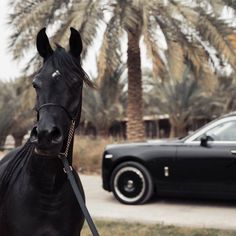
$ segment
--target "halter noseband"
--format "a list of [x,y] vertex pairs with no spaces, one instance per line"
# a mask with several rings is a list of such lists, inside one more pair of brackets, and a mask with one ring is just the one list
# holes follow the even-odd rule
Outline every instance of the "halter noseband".
[[48,106],[52,106],[59,107],[63,110],[64,110],[65,114],[66,113],[70,120],[75,120],[75,118],[73,118],[69,111],[63,106],[59,104],[53,103],[47,103],[43,104],[37,109],[36,110],[39,115],[39,111],[43,108]]

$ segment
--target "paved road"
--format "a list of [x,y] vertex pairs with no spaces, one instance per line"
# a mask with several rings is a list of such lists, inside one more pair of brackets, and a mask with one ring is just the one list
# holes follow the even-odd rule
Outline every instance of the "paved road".
[[135,206],[126,206],[116,201],[111,193],[104,191],[101,186],[101,180],[100,176],[92,176],[80,175],[85,190],[87,201],[87,206],[93,218],[98,218],[129,221],[147,223],[160,223],[168,225],[172,224],[180,226],[205,227],[209,228],[234,229],[236,230],[236,203],[229,202],[211,201],[183,200],[169,200],[157,199],[148,204]]
[[215,228],[228,229],[232,229],[236,230],[236,203],[229,202],[211,201],[183,200],[171,200],[157,199],[145,205],[131,206],[124,205],[115,200],[112,194],[107,192],[102,189],[101,177],[99,176],[80,175],[85,191],[87,206],[93,218],[117,220],[123,220],[132,222],[151,223],[159,223],[167,225],[174,225],[183,226]]

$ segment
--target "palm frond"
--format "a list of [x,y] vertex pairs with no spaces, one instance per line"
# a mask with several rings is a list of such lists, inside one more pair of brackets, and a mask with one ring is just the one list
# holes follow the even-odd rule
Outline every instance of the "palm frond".
[[181,80],[183,76],[184,70],[185,65],[184,67],[185,60],[184,51],[182,45],[178,42],[171,41],[169,42],[168,55],[168,60],[170,72],[173,77],[177,80]]
[[92,44],[99,28],[99,26],[104,17],[103,12],[103,8],[102,6],[103,2],[102,0],[92,1],[94,0],[91,0],[87,1],[81,1],[77,4],[72,5],[72,10],[73,18],[72,25],[75,25],[76,27],[80,32],[83,39],[84,47],[82,54],[82,57],[85,57],[86,54],[88,49]]
[[115,16],[112,16],[107,25],[107,27],[103,36],[103,38],[101,48],[99,52],[98,59],[98,72],[99,80],[103,79],[106,75],[107,74],[113,74],[116,69],[121,63],[121,43],[120,38],[122,34],[122,30],[120,27],[120,19],[117,15],[113,15]]
[[236,9],[236,4],[235,0],[222,0],[222,2],[223,2],[228,6],[234,9],[235,11]]
[[204,14],[203,11],[197,27],[197,28],[202,38],[207,41],[216,48],[218,52],[222,54],[222,56],[226,58],[234,69],[236,69],[236,57],[235,38],[233,37],[236,37],[234,29],[226,25],[224,21],[215,18],[210,15]]
[[[9,21],[14,28],[14,32],[11,36],[11,42],[9,46],[13,51],[13,56],[17,59],[21,58],[28,49],[34,44],[34,40],[38,31],[43,27],[50,24],[51,21],[53,21],[54,12],[56,5],[54,8],[54,1],[50,0],[45,1],[32,1],[18,2],[15,8],[15,12],[9,16]],[[34,22],[34,24],[31,23]]]
[[144,6],[143,11],[143,29],[144,41],[147,47],[147,51],[149,56],[152,60],[153,73],[153,77],[156,78],[161,74],[164,69],[165,65],[163,60],[160,55],[161,50],[158,44],[156,32],[159,27],[152,14],[152,9],[148,6]]
[[142,24],[143,24],[142,19],[143,21],[142,15],[142,11],[141,4],[142,3],[138,2],[133,3],[132,1],[119,1],[119,0],[114,4],[116,9],[119,9],[119,12],[115,11],[118,13],[121,20],[121,24],[124,29],[128,32],[133,33],[137,33],[137,29],[141,30]]

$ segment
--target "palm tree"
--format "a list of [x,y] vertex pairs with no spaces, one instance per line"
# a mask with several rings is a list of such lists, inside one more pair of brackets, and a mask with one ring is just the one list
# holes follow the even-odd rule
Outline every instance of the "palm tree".
[[[166,1],[162,0],[114,0],[110,1],[98,0],[73,0],[59,1],[48,0],[42,1],[34,0],[10,2],[16,11],[10,17],[10,21],[14,28],[14,33],[11,38],[11,48],[15,57],[20,58],[32,43],[38,30],[46,25],[53,28],[54,40],[63,44],[67,36],[68,28],[73,25],[81,32],[85,47],[84,57],[88,49],[97,39],[96,35],[101,32],[101,25],[105,27],[99,57],[99,72],[109,71],[111,75],[120,59],[121,41],[124,41],[124,32],[127,37],[128,97],[128,104],[127,108],[128,124],[127,134],[129,139],[144,139],[142,87],[140,48],[140,38],[143,36],[149,55],[152,60],[154,77],[160,78],[160,71],[166,71],[176,79],[181,78],[183,73],[185,60],[190,61],[198,78],[202,76],[210,81],[215,81],[218,64],[230,64],[233,72],[236,68],[236,35],[233,27],[220,17],[219,6],[226,6],[231,9],[236,10],[235,3],[231,0],[222,0],[217,2],[205,0],[191,0],[187,1],[173,0]],[[35,56],[33,61],[37,62]],[[169,63],[166,63],[168,57]]]
[[16,103],[15,105],[11,98],[15,95],[14,94],[9,85],[9,83],[6,83],[0,82],[0,91],[1,89],[0,98],[0,146],[1,148],[4,146],[6,138],[9,133],[13,120],[13,116]]
[[125,96],[124,93],[124,83],[121,82],[121,75],[123,74],[125,67],[124,65],[120,65],[114,72],[112,75],[108,74],[104,79],[97,81],[98,88],[96,90],[92,90],[85,87],[83,99],[83,118],[86,122],[90,122],[94,125],[99,136],[107,137],[108,135],[109,129],[114,121],[120,121],[124,116],[124,106],[123,101]]
[[230,77],[220,76],[218,80],[217,86],[215,88],[213,92],[212,90],[211,96],[206,97],[206,104],[208,104],[203,111],[205,115],[211,116],[216,116],[216,117],[222,114],[225,114],[236,110],[236,92],[235,94],[236,88],[236,81],[234,77],[232,76]]
[[14,90],[16,95],[15,99],[17,100],[16,103],[18,104],[14,111],[14,116],[12,126],[10,132],[13,137],[15,141],[15,145],[16,147],[22,145],[23,140],[25,136],[32,126],[34,119],[34,114],[33,110],[34,104],[35,99],[32,98],[35,96],[34,91],[31,85],[31,79],[23,76],[23,77],[19,78],[14,82],[13,87]]
[[23,77],[18,80],[4,83],[1,81],[0,86],[1,91],[0,98],[0,147],[4,146],[5,141],[7,134],[12,134],[15,141],[15,146],[18,146],[22,144],[23,138],[24,136],[32,125],[33,119],[32,105],[29,98],[29,91],[27,88],[27,81],[25,77]]
[[187,65],[184,71],[183,76],[181,80],[177,80],[167,76],[163,81],[158,80],[154,80],[152,83],[153,87],[149,93],[151,94],[149,102],[152,106],[152,110],[156,110],[156,114],[160,113],[163,114],[168,114],[171,127],[170,137],[182,137],[186,135],[187,131],[187,127],[191,122],[194,117],[199,116],[202,107],[205,102],[204,98],[207,97],[200,85],[200,81],[195,79],[193,74],[190,69],[190,65]]

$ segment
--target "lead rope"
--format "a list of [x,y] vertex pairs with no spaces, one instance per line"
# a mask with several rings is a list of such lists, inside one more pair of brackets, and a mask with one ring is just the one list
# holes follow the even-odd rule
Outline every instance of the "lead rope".
[[69,150],[70,144],[73,138],[75,129],[75,120],[72,120],[72,121],[69,132],[67,142],[66,148],[64,153],[59,153],[65,156],[67,158]]
[[94,223],[86,206],[83,198],[80,192],[76,181],[73,173],[73,169],[72,166],[70,166],[68,161],[67,158],[69,150],[70,144],[74,135],[75,129],[75,121],[73,120],[69,131],[66,148],[64,153],[60,153],[58,157],[61,159],[64,167],[63,169],[65,173],[66,173],[70,183],[75,195],[78,202],[83,213],[91,231],[93,235],[94,236],[99,236],[99,234]]

